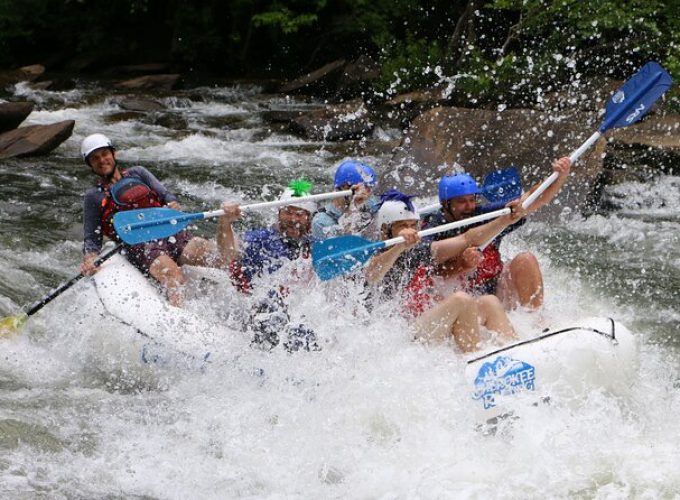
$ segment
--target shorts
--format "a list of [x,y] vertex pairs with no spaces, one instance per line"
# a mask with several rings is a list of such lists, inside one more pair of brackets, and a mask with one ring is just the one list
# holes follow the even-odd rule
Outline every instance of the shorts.
[[496,295],[497,288],[498,284],[498,276],[493,278],[492,278],[476,284],[470,284],[466,287],[466,291],[471,294],[476,296],[487,295]]
[[188,243],[194,236],[187,231],[181,231],[171,237],[165,239],[157,240],[126,247],[125,257],[144,274],[148,274],[151,265],[160,255],[168,255],[173,261],[177,263]]

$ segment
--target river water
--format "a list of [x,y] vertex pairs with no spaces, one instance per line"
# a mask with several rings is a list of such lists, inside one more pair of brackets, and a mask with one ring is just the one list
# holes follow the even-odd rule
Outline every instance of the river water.
[[[680,429],[674,419],[680,410],[680,313],[678,305],[680,286],[680,178],[667,176],[645,185],[627,183],[605,193],[620,209],[587,217],[565,212],[558,223],[530,222],[503,242],[506,258],[524,249],[536,253],[545,275],[546,297],[543,323],[589,316],[611,316],[633,330],[640,352],[630,389],[622,396],[594,390],[577,396],[578,404],[530,406],[490,430],[473,419],[463,387],[464,358],[451,347],[414,344],[406,323],[382,309],[371,315],[358,312],[353,286],[334,294],[318,282],[299,292],[295,307],[320,338],[321,352],[288,354],[279,348],[267,353],[249,347],[249,337],[237,321],[241,304],[231,289],[194,299],[194,306],[219,311],[233,350],[216,354],[214,362],[199,369],[181,364],[145,365],[131,361],[123,349],[105,349],[100,339],[118,334],[107,318],[88,317],[79,307],[80,297],[93,291],[87,280],[48,305],[15,338],[0,341],[0,494],[1,498],[534,498],[543,496],[589,498],[677,498],[680,493]],[[79,142],[89,133],[104,132],[117,143],[121,163],[146,165],[178,195],[185,211],[216,209],[222,199],[249,201],[274,198],[292,178],[303,175],[312,180],[318,193],[329,189],[335,164],[356,155],[382,170],[388,164],[387,143],[400,136],[397,130],[378,130],[371,139],[342,145],[301,140],[261,121],[263,109],[305,109],[315,103],[262,94],[256,86],[207,87],[161,99],[178,129],[165,128],[158,119],[126,117],[107,92],[91,84],[68,92],[37,92],[20,85],[14,94],[38,103],[25,124],[43,124],[65,119],[77,120],[73,136],[47,157],[6,160],[0,165],[0,314],[6,317],[78,272],[81,255],[81,196],[93,178],[78,156]],[[249,217],[247,227],[272,222],[273,212]],[[539,320],[521,311],[511,315],[519,327]],[[209,236],[216,225],[206,221],[196,231]]]

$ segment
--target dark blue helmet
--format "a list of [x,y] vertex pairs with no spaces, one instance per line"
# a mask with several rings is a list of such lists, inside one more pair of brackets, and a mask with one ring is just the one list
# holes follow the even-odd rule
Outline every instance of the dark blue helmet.
[[439,199],[442,203],[456,197],[482,193],[473,177],[465,173],[449,176],[444,176],[440,179],[439,186]]
[[344,185],[364,184],[374,188],[377,183],[377,177],[375,171],[369,166],[358,161],[349,160],[341,163],[335,172],[334,183],[336,189]]

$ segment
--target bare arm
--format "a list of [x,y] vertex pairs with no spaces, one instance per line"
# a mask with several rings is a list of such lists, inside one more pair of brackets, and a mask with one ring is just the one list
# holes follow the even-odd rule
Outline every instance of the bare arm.
[[404,229],[397,236],[403,236],[407,241],[394,245],[387,250],[371,258],[365,269],[365,276],[368,283],[372,285],[376,284],[382,281],[387,273],[392,267],[401,254],[411,248],[420,241],[420,237],[415,229]]
[[515,200],[507,205],[514,211],[509,215],[500,217],[485,224],[471,229],[460,235],[442,240],[438,241],[432,243],[432,254],[435,262],[439,264],[455,258],[462,254],[469,247],[478,247],[499,233],[508,226],[516,222],[527,214],[521,208],[519,200]]
[[479,247],[468,247],[458,257],[446,262],[447,268],[447,273],[450,275],[458,275],[467,273],[476,269],[481,261],[484,259]]
[[224,262],[228,263],[236,259],[240,256],[240,252],[237,238],[233,231],[232,223],[240,218],[241,214],[240,206],[232,202],[224,202],[222,208],[225,214],[219,218],[217,234],[216,238],[219,251],[221,256],[224,260]]
[[[554,171],[559,175],[556,181],[541,194],[527,209],[527,213],[532,213],[547,204],[555,198],[567,180],[570,171],[571,161],[568,157],[563,157],[554,161],[552,166]],[[535,185],[521,197],[522,203],[539,185]]]

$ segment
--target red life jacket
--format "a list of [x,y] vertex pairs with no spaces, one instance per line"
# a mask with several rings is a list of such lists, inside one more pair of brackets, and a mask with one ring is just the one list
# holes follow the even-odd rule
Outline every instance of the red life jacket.
[[496,278],[503,271],[503,264],[499,250],[495,244],[489,244],[483,251],[483,258],[477,268],[468,278],[468,284],[471,286],[479,285]]
[[404,309],[407,314],[413,317],[417,317],[430,308],[435,300],[433,292],[434,288],[434,282],[431,276],[429,266],[420,265],[405,288],[404,296],[405,298]]
[[101,203],[102,210],[101,223],[103,234],[111,239],[117,239],[117,235],[113,226],[113,217],[117,212],[136,209],[161,207],[162,203],[160,202],[159,195],[140,179],[136,177],[128,175],[127,171],[122,171],[122,179],[110,185],[99,180],[98,187],[105,193]]
[[240,260],[234,258],[229,265],[229,271],[232,284],[241,292],[249,295],[252,291],[252,287],[250,282],[243,270]]

